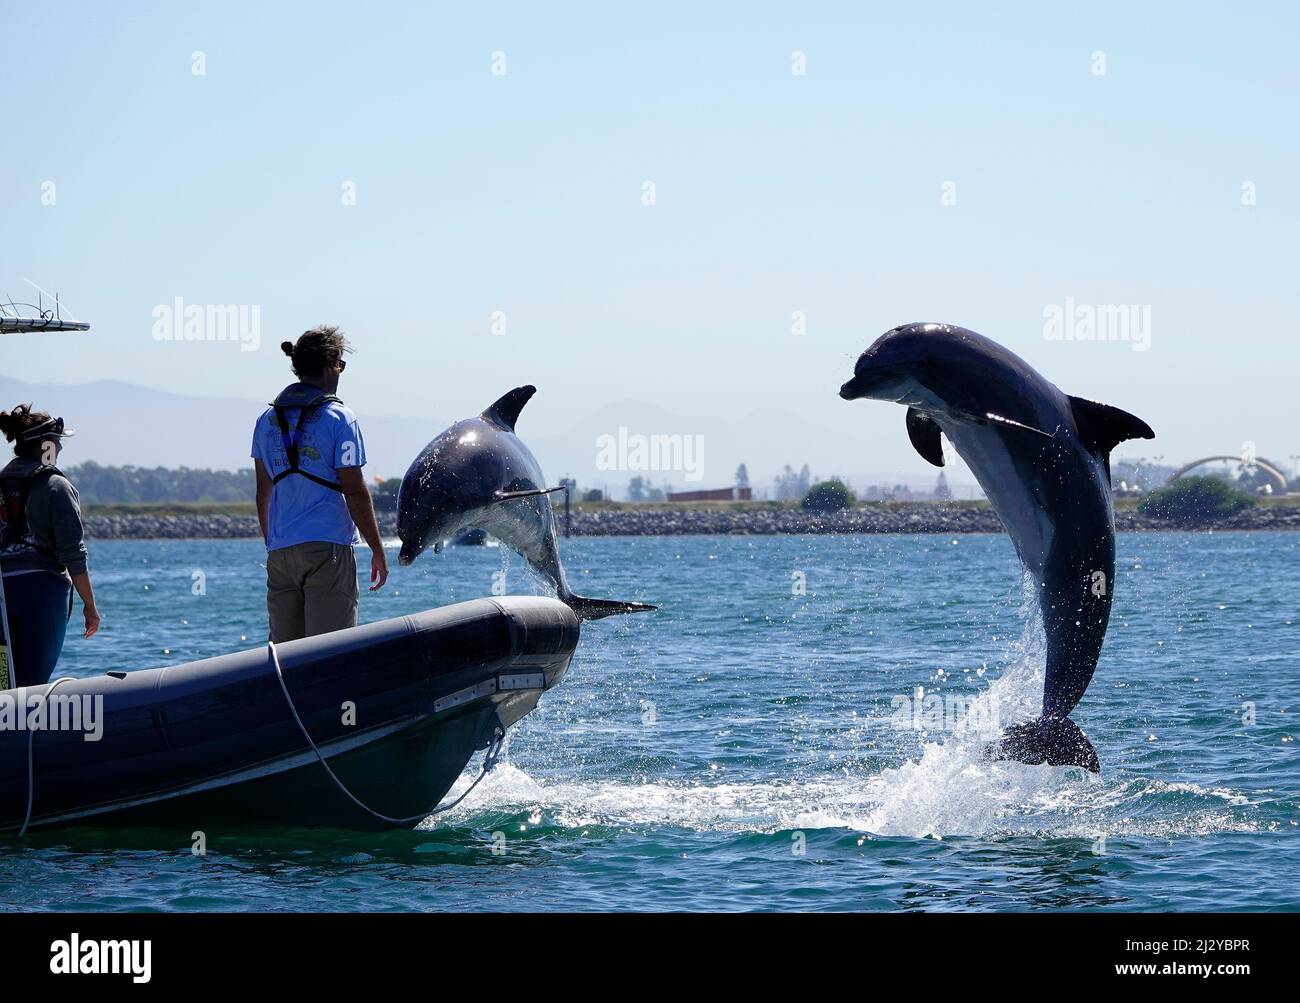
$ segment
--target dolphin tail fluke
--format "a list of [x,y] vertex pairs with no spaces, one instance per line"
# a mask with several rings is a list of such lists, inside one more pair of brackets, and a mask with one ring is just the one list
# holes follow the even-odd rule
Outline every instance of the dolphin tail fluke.
[[1099,761],[1094,747],[1079,727],[1067,718],[1041,718],[1034,721],[1012,726],[1006,729],[1000,742],[990,747],[990,758],[1017,761],[1030,765],[1072,765],[1081,766],[1094,773],[1099,772]]
[[574,594],[560,597],[575,613],[580,620],[595,620],[609,616],[637,612],[645,612],[657,610],[656,606],[640,603],[598,599],[585,597]]

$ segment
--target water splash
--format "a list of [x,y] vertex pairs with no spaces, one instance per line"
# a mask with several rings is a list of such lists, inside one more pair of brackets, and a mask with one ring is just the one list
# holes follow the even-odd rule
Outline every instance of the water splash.
[[[497,824],[503,814],[531,827],[645,829],[666,826],[695,831],[758,833],[840,828],[874,835],[940,839],[948,837],[1098,837],[1203,835],[1210,832],[1256,832],[1260,825],[1248,799],[1232,790],[1113,775],[1094,776],[1077,767],[1046,767],[986,759],[985,750],[1004,726],[1039,715],[1047,652],[1033,584],[1026,574],[1021,591],[1022,633],[1005,647],[1003,671],[967,704],[968,719],[976,725],[921,737],[920,746],[900,765],[865,773],[846,768],[829,776],[768,783],[690,783],[667,781],[538,780],[506,761],[458,809],[427,824]],[[468,772],[449,796],[455,796],[472,777]],[[879,730],[891,726],[883,717],[874,723]]]
[[497,825],[503,816],[534,826],[581,830],[596,826],[628,831],[672,827],[698,832],[763,833],[840,828],[874,835],[943,838],[948,836],[1074,838],[1144,836],[1171,837],[1261,831],[1255,805],[1238,792],[1183,783],[1172,784],[1140,777],[1098,781],[1077,769],[1050,770],[1014,764],[973,764],[943,756],[936,745],[922,759],[863,781],[850,776],[788,783],[688,784],[661,782],[540,782],[513,765],[501,764],[456,810],[425,822],[421,827]]
[[865,816],[848,823],[853,827],[880,834],[940,837],[947,835],[977,835],[995,832],[1031,802],[1067,785],[1078,786],[1081,769],[1032,767],[1013,762],[988,760],[986,750],[1006,726],[1040,714],[1046,659],[1046,647],[1034,584],[1028,573],[1022,580],[1021,614],[1025,624],[1020,637],[1008,646],[1006,669],[972,700],[967,717],[975,727],[957,727],[949,734],[923,743],[919,757],[871,778],[867,784],[876,804]]
[[[1098,780],[1076,768],[1042,769],[1015,763],[974,763],[944,746],[934,744],[921,759],[864,779],[846,774],[825,779],[784,783],[689,784],[666,782],[539,781],[514,765],[503,763],[455,810],[422,823],[425,830],[442,826],[497,826],[506,818],[528,825],[574,830],[602,827],[618,830],[672,828],[700,832],[769,834],[797,830],[846,829],[873,835],[942,838],[949,836],[1071,838],[1144,836],[1171,837],[1261,830],[1256,806],[1237,791],[1135,777]],[[454,797],[469,780],[466,776],[451,793]]]

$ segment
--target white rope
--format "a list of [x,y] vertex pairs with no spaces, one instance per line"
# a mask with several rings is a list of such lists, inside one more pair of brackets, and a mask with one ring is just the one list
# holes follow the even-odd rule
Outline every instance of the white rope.
[[351,802],[372,816],[387,823],[400,825],[407,824],[450,810],[459,804],[497,764],[504,738],[504,732],[499,730],[494,740],[485,753],[483,766],[479,775],[462,794],[448,804],[441,806],[437,804],[431,809],[406,818],[393,818],[373,810],[358,799],[336,775],[311,737],[296,709],[282,672],[275,643],[268,641],[270,657],[281,688],[299,730],[319,760],[323,768],[339,789]]
[[3,562],[0,560],[0,645],[4,653],[7,688],[13,688],[17,687],[16,671],[10,639],[7,604],[4,583]]
[[[20,838],[24,836],[29,826],[32,814],[34,799],[34,743],[35,729],[29,728],[29,737],[27,747],[27,800],[24,820],[18,834]],[[58,686],[65,682],[72,681],[75,677],[60,677],[49,686],[43,695],[41,706],[42,711],[48,703],[50,696]]]

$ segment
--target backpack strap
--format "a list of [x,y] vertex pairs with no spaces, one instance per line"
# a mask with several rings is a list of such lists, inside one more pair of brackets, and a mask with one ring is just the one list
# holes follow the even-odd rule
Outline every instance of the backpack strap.
[[0,480],[0,494],[2,494],[3,516],[0,520],[0,547],[10,547],[20,545],[57,560],[56,551],[37,542],[31,532],[26,513],[26,504],[32,490],[38,480],[44,481],[54,474],[62,474],[54,465],[42,465],[24,477],[7,477]]
[[276,402],[271,403],[281,434],[282,442],[288,464],[287,468],[271,478],[273,486],[292,474],[298,474],[321,486],[339,493],[343,493],[343,486],[339,483],[319,477],[306,470],[301,469],[299,452],[301,443],[303,426],[309,412],[330,402],[339,402],[339,398],[331,395],[323,395],[300,406],[299,415],[292,431],[290,431],[286,408],[293,405],[286,405]]

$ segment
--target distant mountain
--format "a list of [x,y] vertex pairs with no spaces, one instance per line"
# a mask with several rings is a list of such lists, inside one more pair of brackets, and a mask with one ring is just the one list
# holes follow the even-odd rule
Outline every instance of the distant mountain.
[[[26,384],[8,377],[0,377],[0,400],[5,408],[27,401],[61,416],[79,433],[68,445],[66,462],[70,465],[90,459],[105,465],[122,465],[236,469],[252,466],[249,457],[253,424],[267,403],[251,399],[189,397],[116,381],[102,381],[73,385]],[[363,416],[362,427],[372,471],[398,477],[430,437],[428,423],[390,417]]]
[[[815,426],[794,411],[768,405],[742,415],[691,415],[676,413],[654,403],[634,400],[604,405],[566,428],[548,427],[545,403],[539,399],[525,408],[518,427],[552,482],[569,475],[583,487],[601,487],[621,499],[631,478],[640,474],[656,487],[666,482],[678,488],[731,487],[738,464],[746,463],[755,491],[769,491],[774,477],[786,462],[797,469],[807,463],[818,478],[838,474],[860,488],[873,483],[902,483],[929,490],[936,477],[927,469],[909,476],[861,471],[869,454],[865,440],[847,444],[841,431]],[[0,375],[0,408],[27,401],[63,416],[79,433],[68,445],[67,465],[94,459],[99,464],[230,469],[247,468],[252,425],[267,404],[255,399],[192,397],[116,381],[70,385],[30,384]],[[464,415],[413,418],[359,412],[372,476],[399,477],[438,430]],[[643,469],[640,460],[653,465],[652,444],[667,447],[658,458],[678,461],[675,469]],[[962,484],[953,482],[954,492],[963,497]]]
[[[795,412],[767,406],[738,416],[680,414],[650,402],[632,400],[605,405],[567,429],[528,437],[522,418],[520,428],[549,475],[575,477],[581,485],[607,486],[615,497],[622,497],[629,479],[640,474],[656,487],[667,483],[678,489],[731,487],[739,464],[747,464],[752,488],[769,490],[774,477],[786,462],[796,468],[808,463],[816,476],[849,475],[842,434],[812,424]],[[652,466],[663,467],[665,459],[671,469],[647,469],[637,462],[643,457]],[[637,456],[638,439],[644,454]],[[606,461],[617,461],[612,470]]]

